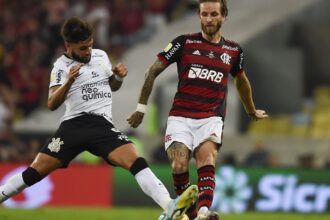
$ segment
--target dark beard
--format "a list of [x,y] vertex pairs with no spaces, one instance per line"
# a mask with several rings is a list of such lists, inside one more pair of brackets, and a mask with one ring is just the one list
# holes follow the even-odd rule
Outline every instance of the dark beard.
[[201,27],[203,32],[207,35],[210,36],[212,36],[219,32],[220,28],[221,28],[222,24],[223,23],[219,22],[214,29],[213,27],[212,30],[209,30],[206,26],[201,23]]
[[71,56],[73,56],[71,58],[76,61],[82,63],[87,63],[91,60],[91,56],[90,56],[87,58],[82,58],[78,56],[74,53],[72,52]]

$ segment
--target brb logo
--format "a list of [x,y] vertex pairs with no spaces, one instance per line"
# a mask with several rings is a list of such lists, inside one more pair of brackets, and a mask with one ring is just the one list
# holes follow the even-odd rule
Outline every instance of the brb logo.
[[220,83],[223,77],[223,73],[215,71],[216,70],[210,70],[205,68],[195,67],[191,67],[188,74],[188,78],[195,79],[193,78],[198,78],[208,80],[213,82]]

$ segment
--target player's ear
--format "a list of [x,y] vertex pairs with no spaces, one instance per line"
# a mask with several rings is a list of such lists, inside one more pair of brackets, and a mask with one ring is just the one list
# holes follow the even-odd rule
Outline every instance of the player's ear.
[[70,51],[68,50],[71,50],[71,46],[70,43],[66,42],[64,43],[66,50]]

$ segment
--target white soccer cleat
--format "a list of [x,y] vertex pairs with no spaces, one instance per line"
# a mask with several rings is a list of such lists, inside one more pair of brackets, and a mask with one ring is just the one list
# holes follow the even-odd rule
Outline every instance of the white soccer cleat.
[[198,188],[196,185],[192,185],[186,189],[181,196],[180,196],[171,202],[167,210],[167,217],[171,220],[189,220],[188,216],[185,215],[186,212],[191,205],[196,202],[196,201],[198,197]]
[[1,186],[0,187],[0,204],[4,202],[5,201],[10,198],[9,196],[5,194],[3,188],[5,187]]

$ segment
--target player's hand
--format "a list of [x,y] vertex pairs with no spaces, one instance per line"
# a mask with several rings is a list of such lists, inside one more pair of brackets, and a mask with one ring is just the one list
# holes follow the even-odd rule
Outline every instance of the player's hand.
[[127,76],[128,72],[128,71],[125,65],[121,63],[117,64],[115,67],[114,66],[112,70],[114,74],[121,78],[123,78]]
[[248,115],[252,118],[251,119],[258,121],[257,120],[263,119],[268,117],[267,113],[263,110],[257,110],[253,113],[252,113]]
[[136,128],[140,125],[143,119],[144,115],[144,113],[137,111],[135,112],[126,119],[128,123],[129,123],[131,127]]
[[81,67],[84,64],[77,64],[73,66],[72,66],[69,71],[69,77],[68,79],[72,84],[78,76],[79,75],[79,71]]

